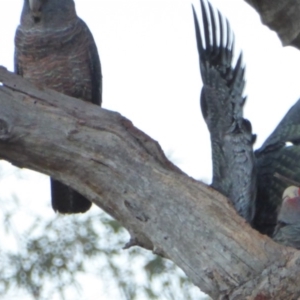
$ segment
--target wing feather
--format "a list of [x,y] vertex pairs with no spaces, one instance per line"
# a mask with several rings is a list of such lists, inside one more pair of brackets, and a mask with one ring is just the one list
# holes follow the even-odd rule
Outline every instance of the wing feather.
[[277,214],[282,202],[282,195],[285,189],[292,184],[274,176],[277,173],[293,181],[300,183],[300,100],[298,100],[294,106],[292,106],[285,116],[265,142],[255,153],[257,164],[257,177],[258,183],[255,220],[253,224],[256,229],[265,234],[272,235],[277,221]]
[[220,12],[215,13],[210,3],[208,3],[208,10],[205,5],[204,0],[200,0],[200,4],[202,13],[202,26],[204,38],[202,37],[199,22],[193,6],[193,12],[201,75],[203,84],[200,101],[202,114],[210,132],[213,164],[213,179],[212,186],[228,197],[232,202],[238,212],[247,220],[251,222],[254,214],[256,191],[256,179],[254,158],[253,151],[253,143],[254,139],[250,122],[243,118],[243,106],[246,99],[242,96],[245,82],[244,77],[244,68],[242,65],[242,55],[241,53],[235,65],[233,61],[234,38],[228,20],[224,20]]

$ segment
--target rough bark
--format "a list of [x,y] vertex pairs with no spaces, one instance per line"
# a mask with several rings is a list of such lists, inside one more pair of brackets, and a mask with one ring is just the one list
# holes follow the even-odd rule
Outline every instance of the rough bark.
[[261,235],[250,227],[235,211],[226,198],[208,186],[189,177],[168,161],[157,142],[133,126],[131,122],[115,112],[107,111],[96,106],[58,93],[51,90],[37,88],[25,80],[0,67],[0,106],[0,157],[19,167],[26,167],[49,175],[73,187],[120,222],[130,232],[132,239],[128,246],[135,244],[147,248],[174,261],[201,290],[207,293],[214,299],[296,299],[300,294],[300,287],[295,280],[300,274],[300,252],[293,249],[280,246],[267,237]]
[[300,0],[284,0],[286,1],[278,0],[244,0],[248,3],[258,12],[261,18],[262,23],[266,25],[277,33],[281,41],[284,46],[293,46],[300,49],[300,17],[299,19],[300,11]]

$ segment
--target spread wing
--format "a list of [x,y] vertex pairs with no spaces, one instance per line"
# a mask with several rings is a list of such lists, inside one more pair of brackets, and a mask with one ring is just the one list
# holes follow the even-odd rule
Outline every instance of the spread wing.
[[282,201],[282,195],[285,189],[294,183],[274,176],[276,173],[292,181],[295,181],[294,185],[299,185],[300,179],[300,99],[290,109],[273,132],[267,139],[260,149],[255,152],[257,163],[258,188],[257,193],[257,205],[254,223],[254,227],[261,232],[270,235],[273,233],[276,223],[278,210]]
[[210,132],[213,164],[213,179],[212,186],[230,199],[238,212],[247,220],[251,222],[254,214],[256,193],[256,179],[254,158],[253,151],[253,145],[255,138],[252,134],[251,125],[249,121],[243,118],[243,106],[246,99],[242,96],[244,85],[244,69],[242,66],[242,55],[240,54],[235,65],[233,63],[233,51],[234,45],[233,36],[228,21],[225,22],[219,11],[215,14],[210,3],[208,3],[208,9],[205,8],[204,0],[200,0],[202,15],[202,27],[204,34],[204,39],[202,37],[197,16],[193,7],[193,12],[199,58],[201,75],[203,84],[200,100],[202,114]]

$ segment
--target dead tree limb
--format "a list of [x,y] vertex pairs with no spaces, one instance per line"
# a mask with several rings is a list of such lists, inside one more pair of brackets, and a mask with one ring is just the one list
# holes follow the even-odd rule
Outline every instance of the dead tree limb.
[[189,177],[168,161],[157,142],[133,126],[133,124],[118,113],[105,110],[91,104],[49,90],[35,87],[27,81],[1,67],[0,72],[0,146],[0,157],[21,168],[29,168],[49,175],[74,188],[115,218],[130,232],[132,239],[128,246],[136,244],[169,258],[185,271],[188,277],[200,288],[214,299],[296,299],[295,295],[300,295],[300,287],[295,279],[300,275],[300,252],[276,244],[269,238],[261,235],[250,227],[235,211],[225,197],[204,184]]
[[284,46],[293,46],[300,49],[300,17],[299,19],[300,11],[300,0],[271,0],[273,1],[265,0],[244,0],[248,3],[258,12],[261,18],[262,23],[266,25],[277,33],[279,38]]

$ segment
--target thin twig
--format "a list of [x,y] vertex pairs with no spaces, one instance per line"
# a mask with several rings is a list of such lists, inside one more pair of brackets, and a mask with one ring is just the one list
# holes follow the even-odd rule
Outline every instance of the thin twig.
[[293,185],[298,187],[300,186],[300,182],[295,181],[280,174],[276,172],[275,174],[274,172],[274,177],[275,177],[288,184]]

